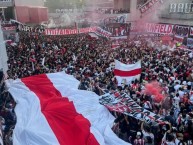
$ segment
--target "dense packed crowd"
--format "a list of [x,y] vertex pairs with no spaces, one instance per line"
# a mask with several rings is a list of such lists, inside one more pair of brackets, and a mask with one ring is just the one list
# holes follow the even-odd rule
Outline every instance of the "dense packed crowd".
[[[111,92],[117,91],[127,93],[140,105],[146,109],[158,114],[166,120],[164,124],[150,124],[144,121],[138,120],[132,117],[127,116],[120,113],[112,112],[116,119],[113,129],[120,138],[135,145],[171,145],[186,144],[191,145],[193,138],[193,82],[193,55],[191,51],[176,49],[172,51],[167,49],[161,49],[161,43],[152,39],[156,46],[152,47],[146,39],[137,37],[129,40],[125,40],[118,49],[111,49],[111,41],[105,38],[101,38],[95,39],[86,34],[63,36],[46,36],[39,34],[30,32],[26,33],[21,32],[20,35],[20,41],[17,46],[7,46],[8,60],[9,69],[7,73],[9,79],[15,79],[45,73],[50,73],[62,71],[72,75],[80,81],[79,89],[92,91],[99,95],[103,95],[103,90],[107,89]],[[16,117],[14,113],[15,104],[9,93],[4,89],[5,85],[3,82],[1,85],[1,103],[0,105],[1,126],[3,130],[3,135],[5,143],[10,145],[12,131],[16,122]],[[116,59],[126,64],[132,64],[142,59],[142,72],[140,80],[135,80],[129,85],[124,83],[120,86],[117,86],[117,82],[113,74],[115,58]],[[165,97],[163,101],[159,103],[155,103],[151,96],[144,94],[143,91],[145,82],[150,82],[152,81],[158,81],[161,85],[163,89],[163,93]],[[141,42],[136,47],[136,40]]]

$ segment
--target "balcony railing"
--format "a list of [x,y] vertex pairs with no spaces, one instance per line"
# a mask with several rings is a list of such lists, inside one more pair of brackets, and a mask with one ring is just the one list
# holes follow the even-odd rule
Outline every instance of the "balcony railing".
[[9,7],[13,6],[13,0],[0,0],[0,8],[5,7]]
[[170,9],[166,8],[166,9],[160,11],[158,14],[160,18],[173,19],[189,20],[193,20],[193,12],[189,13],[180,12],[182,13],[178,12],[174,13],[169,13]]
[[169,19],[175,19],[188,20],[193,20],[193,15],[191,14],[175,14],[165,13],[161,13],[160,12],[159,17]]

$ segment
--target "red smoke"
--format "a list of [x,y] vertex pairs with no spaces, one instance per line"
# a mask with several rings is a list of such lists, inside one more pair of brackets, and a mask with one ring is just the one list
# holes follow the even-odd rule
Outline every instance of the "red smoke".
[[148,95],[153,95],[154,97],[153,98],[155,102],[160,103],[164,98],[165,97],[161,94],[162,90],[162,89],[159,83],[155,81],[154,82],[148,83],[145,85],[145,88],[144,93]]

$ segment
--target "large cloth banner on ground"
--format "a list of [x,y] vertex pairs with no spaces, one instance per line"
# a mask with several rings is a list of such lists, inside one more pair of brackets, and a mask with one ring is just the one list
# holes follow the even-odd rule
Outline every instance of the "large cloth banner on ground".
[[149,123],[163,123],[164,121],[164,119],[154,113],[151,112],[139,106],[129,95],[125,94],[126,93],[121,94],[117,92],[113,94],[107,93],[104,95],[100,96],[101,98],[99,99],[101,104],[102,104],[107,107],[110,111],[113,111],[125,114],[140,120],[144,120]]
[[17,118],[17,122],[13,132],[13,145],[26,145],[26,141],[28,144],[45,145],[130,145],[130,144],[118,138],[111,129],[113,125],[115,119],[108,110],[104,106],[99,103],[99,96],[92,92],[81,90],[77,90],[80,82],[70,75],[68,75],[63,72],[58,72],[60,73],[45,74],[14,80],[7,80],[6,83],[8,90],[11,94],[17,103],[15,110]]
[[193,38],[188,38],[187,41],[187,46],[192,48],[193,46]]
[[185,26],[175,25],[173,29],[173,33],[177,36],[188,37],[189,31],[189,26]]

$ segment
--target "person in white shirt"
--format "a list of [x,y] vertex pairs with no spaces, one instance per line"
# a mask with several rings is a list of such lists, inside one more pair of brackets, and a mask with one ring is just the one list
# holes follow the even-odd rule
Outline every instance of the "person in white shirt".
[[176,82],[176,85],[174,87],[175,91],[178,91],[180,87],[181,88],[183,86],[179,85],[179,82]]
[[179,93],[177,93],[173,99],[173,104],[175,108],[179,109],[181,107],[179,106],[180,100]]
[[179,91],[178,91],[181,102],[182,101],[185,93],[182,88],[179,88]]
[[150,127],[146,126],[144,130],[144,122],[142,122],[141,126],[141,130],[143,134],[143,138],[146,139],[147,137],[151,137],[152,141],[152,144],[154,144],[154,135],[152,132],[151,134]]
[[178,92],[173,99],[173,105],[175,108],[174,114],[177,119],[178,114],[180,110],[180,104],[179,106],[180,100],[180,98]]
[[192,107],[190,108],[193,108],[193,91],[190,91],[190,104]]
[[193,53],[192,52],[188,54],[190,56],[188,57],[192,59],[193,57]]

